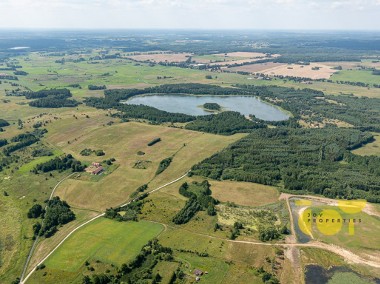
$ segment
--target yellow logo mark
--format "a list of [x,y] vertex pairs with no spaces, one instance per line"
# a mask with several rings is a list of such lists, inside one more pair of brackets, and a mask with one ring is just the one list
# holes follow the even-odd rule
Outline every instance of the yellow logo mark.
[[363,210],[367,203],[365,200],[351,200],[347,201],[339,200],[338,203],[338,207],[344,212],[350,214],[354,214],[359,213]]
[[341,216],[337,211],[329,209],[325,209],[319,214],[320,218],[317,217],[316,224],[317,222],[317,227],[320,232],[325,235],[334,235],[338,233],[341,229],[342,227]]
[[312,225],[311,218],[312,213],[311,209],[306,209],[301,212],[300,212],[298,220],[298,225],[300,229],[303,233],[312,237],[311,228],[311,223]]

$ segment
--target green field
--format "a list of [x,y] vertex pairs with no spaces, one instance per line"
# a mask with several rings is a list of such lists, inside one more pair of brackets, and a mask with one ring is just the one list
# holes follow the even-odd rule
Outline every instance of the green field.
[[360,82],[370,84],[379,84],[380,80],[380,76],[374,75],[373,76],[372,71],[362,70],[345,70],[341,71],[338,71],[340,72],[334,74],[330,79],[334,81],[341,81]]
[[[86,261],[93,263],[93,262],[119,266],[124,263],[131,261],[140,251],[143,246],[150,240],[158,235],[163,229],[162,225],[152,223],[143,221],[139,222],[135,222],[121,223],[103,218],[97,220],[81,229],[73,235],[45,261],[46,271],[55,273],[49,276],[51,282],[54,279],[60,281],[60,271],[67,277],[72,278],[65,278],[66,283],[72,279],[78,279],[78,275],[81,276],[85,267],[84,265]],[[28,283],[40,283],[44,280],[39,273],[35,273]]]
[[357,149],[353,151],[352,152],[357,155],[367,156],[371,155],[380,156],[380,134],[376,133],[373,133],[375,141],[367,144],[364,146]]

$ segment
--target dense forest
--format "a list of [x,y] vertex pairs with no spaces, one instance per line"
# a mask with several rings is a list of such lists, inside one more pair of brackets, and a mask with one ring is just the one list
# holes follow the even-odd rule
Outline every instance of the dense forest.
[[332,198],[364,198],[372,202],[380,202],[380,158],[373,156],[356,156],[349,151],[373,140],[372,134],[350,129],[333,128],[319,129],[294,129],[278,128],[274,129],[257,130],[239,141],[233,144],[223,151],[212,156],[192,168],[192,173],[210,178],[222,180],[235,180],[253,182],[270,185],[284,185],[285,190],[298,191],[304,193],[322,194]]
[[32,91],[19,92],[15,91],[8,92],[7,95],[14,96],[25,96],[26,99],[31,99],[32,101],[28,103],[31,106],[41,108],[54,108],[71,107],[75,107],[80,104],[76,100],[68,99],[72,97],[70,90],[66,89],[50,89],[48,90],[42,90],[34,92]]
[[214,115],[210,115],[200,116],[194,121],[186,125],[186,129],[217,134],[226,135],[230,135],[241,132],[250,132],[254,129],[261,128],[266,128],[267,126],[262,122],[257,121],[257,122],[246,119],[243,115],[237,112],[227,111]]
[[243,90],[257,96],[282,108],[291,112],[296,118],[307,117],[314,121],[322,121],[324,118],[335,119],[349,123],[358,128],[370,131],[380,131],[380,99],[363,97],[358,97],[347,95],[332,96],[323,94],[323,92],[309,89],[301,89],[287,88],[272,86],[253,86],[237,85]]

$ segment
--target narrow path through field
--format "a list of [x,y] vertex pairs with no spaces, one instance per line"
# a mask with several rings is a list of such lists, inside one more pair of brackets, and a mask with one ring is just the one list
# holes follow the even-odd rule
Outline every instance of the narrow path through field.
[[[82,224],[77,227],[70,232],[58,245],[54,247],[52,251],[35,266],[25,278],[24,277],[30,260],[38,240],[38,236],[36,239],[31,249],[24,267],[20,282],[20,284],[24,284],[29,278],[40,264],[41,264],[45,261],[74,233],[81,228],[92,222],[97,219],[104,216],[105,212],[96,216]],[[151,194],[180,180],[187,176],[188,172],[185,173],[185,174],[178,178],[159,187],[155,189],[148,192],[150,194]],[[70,177],[76,173],[74,173],[59,181],[57,184],[54,188],[50,196],[49,200],[52,198],[57,187],[65,180]],[[134,201],[136,200],[134,199],[120,206],[125,206],[129,204]],[[166,230],[167,226],[163,224],[162,225],[164,226],[164,230]]]
[[[34,241],[32,246],[27,257],[27,259],[23,268],[22,274],[20,278],[22,280],[24,277],[29,263],[39,239],[39,235],[37,235],[35,240]],[[69,178],[76,173],[73,173],[69,175],[60,180],[53,189],[50,195],[49,200],[50,201],[59,185],[65,180]],[[42,225],[43,227],[44,220],[43,218],[41,226]],[[46,212],[47,206],[47,204],[44,209]]]

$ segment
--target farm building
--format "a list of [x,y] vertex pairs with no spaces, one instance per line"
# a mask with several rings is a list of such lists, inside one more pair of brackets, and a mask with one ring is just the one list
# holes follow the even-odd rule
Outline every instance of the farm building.
[[200,269],[195,269],[194,272],[195,275],[198,276],[202,276],[203,275],[203,271],[199,270]]
[[103,172],[104,170],[105,169],[101,166],[98,167],[94,170],[92,172],[93,175],[97,175]]

